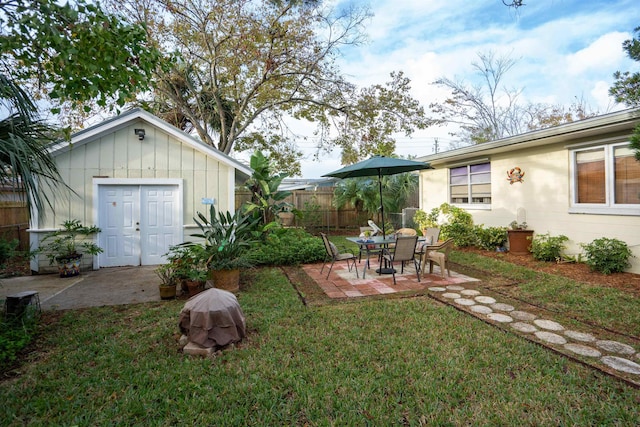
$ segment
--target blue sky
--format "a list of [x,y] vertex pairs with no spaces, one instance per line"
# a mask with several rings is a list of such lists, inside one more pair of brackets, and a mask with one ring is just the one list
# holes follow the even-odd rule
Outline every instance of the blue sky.
[[[477,60],[477,53],[492,51],[499,55],[509,55],[518,61],[507,75],[503,84],[510,88],[524,89],[519,99],[524,103],[529,101],[569,105],[577,98],[583,98],[587,104],[603,113],[625,108],[614,104],[607,92],[616,70],[638,70],[639,64],[628,59],[622,49],[622,42],[632,37],[632,30],[640,25],[640,0],[525,0],[525,6],[516,10],[504,6],[501,0],[373,0],[368,3],[374,16],[367,24],[368,43],[345,50],[339,64],[351,81],[363,86],[389,81],[390,72],[400,70],[412,81],[412,95],[425,106],[444,99],[448,93],[430,83],[440,77],[462,80],[471,84],[480,83],[471,63]],[[411,140],[400,136],[397,147],[397,154],[426,155],[432,153],[434,138],[438,138],[441,146],[451,140],[446,128],[434,127],[416,133]],[[338,153],[321,157],[321,162],[303,161],[304,178],[314,178],[340,167]],[[342,6],[350,2],[335,0],[335,5]],[[306,142],[301,147],[311,148],[312,142]]]

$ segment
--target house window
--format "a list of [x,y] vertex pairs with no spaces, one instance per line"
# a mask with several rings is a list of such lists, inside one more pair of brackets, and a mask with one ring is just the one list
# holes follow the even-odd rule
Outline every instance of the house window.
[[627,143],[572,150],[573,174],[573,206],[575,212],[614,213],[623,213],[632,209],[637,214],[637,210],[640,206],[640,162],[635,160],[634,153]]
[[452,204],[487,205],[491,204],[491,180],[490,163],[482,163],[480,164],[467,165],[450,169],[450,201]]

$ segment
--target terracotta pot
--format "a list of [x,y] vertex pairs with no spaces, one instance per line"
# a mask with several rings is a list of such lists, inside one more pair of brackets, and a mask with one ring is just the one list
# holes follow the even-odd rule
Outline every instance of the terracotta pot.
[[217,288],[229,291],[234,293],[239,291],[240,271],[239,269],[235,269],[231,270],[210,270],[210,272],[214,287]]
[[184,283],[187,287],[188,295],[191,297],[203,291],[204,289],[205,282],[199,281],[185,280]]
[[520,255],[525,255],[530,253],[529,248],[531,245],[531,239],[533,235],[534,231],[532,230],[508,230],[509,252],[513,254]]
[[58,263],[59,273],[60,277],[64,278],[67,277],[72,277],[76,276],[80,274],[80,265],[82,257],[82,253],[74,257],[57,257],[56,259]]
[[176,286],[174,285],[159,285],[159,291],[161,299],[164,300],[175,299],[177,291]]

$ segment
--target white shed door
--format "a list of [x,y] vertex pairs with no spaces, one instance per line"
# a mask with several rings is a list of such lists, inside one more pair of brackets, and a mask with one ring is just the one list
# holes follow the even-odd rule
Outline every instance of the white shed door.
[[164,256],[171,246],[182,242],[182,234],[179,219],[180,210],[178,204],[180,200],[178,186],[168,185],[105,185],[99,187],[99,210],[100,244],[104,251],[100,256],[100,267],[149,265],[162,264],[165,260]]

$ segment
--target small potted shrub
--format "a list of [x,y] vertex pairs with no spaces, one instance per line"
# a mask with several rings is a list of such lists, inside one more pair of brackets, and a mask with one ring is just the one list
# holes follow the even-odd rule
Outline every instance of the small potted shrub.
[[83,226],[78,219],[64,221],[62,228],[46,236],[40,243],[40,247],[37,252],[45,253],[49,260],[51,265],[57,262],[59,269],[60,277],[70,277],[80,275],[80,263],[84,254],[93,255],[97,255],[104,250],[87,237],[102,231],[96,226]]
[[168,264],[171,268],[176,281],[180,285],[183,292],[188,292],[189,296],[193,296],[203,290],[207,279],[207,271],[206,260],[208,255],[202,245],[188,243],[184,244],[171,246],[169,251],[166,255]]
[[159,286],[159,291],[161,299],[165,300],[172,299],[176,298],[177,289],[176,289],[178,281],[177,277],[175,276],[175,272],[171,264],[165,264],[158,267],[155,271],[159,278],[161,282]]
[[533,235],[533,230],[527,230],[528,226],[526,222],[519,223],[514,220],[509,225],[509,229],[507,230],[509,246],[509,252],[518,255],[529,254],[531,242]]

